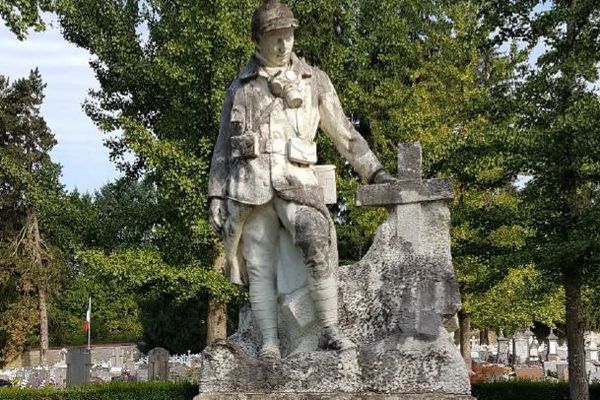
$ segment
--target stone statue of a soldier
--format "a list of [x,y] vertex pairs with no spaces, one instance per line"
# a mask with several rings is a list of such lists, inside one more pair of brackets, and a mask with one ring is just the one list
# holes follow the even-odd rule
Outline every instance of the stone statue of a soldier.
[[341,155],[350,162],[357,172],[372,183],[383,183],[395,180],[384,169],[364,140],[345,116],[338,97],[327,75],[318,68],[310,66],[293,53],[294,30],[299,25],[289,8],[277,0],[266,0],[252,17],[252,38],[256,48],[255,54],[228,89],[222,112],[220,130],[212,161],[209,184],[210,218],[215,229],[223,234],[229,275],[234,283],[248,285],[252,311],[262,336],[261,358],[280,358],[278,330],[278,301],[276,283],[276,263],[279,256],[280,235],[290,235],[309,271],[309,289],[317,320],[322,330],[321,346],[326,349],[343,350],[355,346],[339,329],[336,279],[337,253],[334,227],[324,202],[323,192],[315,173],[317,159],[315,137],[318,127],[328,135]]

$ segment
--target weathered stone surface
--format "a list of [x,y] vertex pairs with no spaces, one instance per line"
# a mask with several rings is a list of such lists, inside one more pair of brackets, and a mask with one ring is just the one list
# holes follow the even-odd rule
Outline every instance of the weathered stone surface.
[[169,354],[168,350],[159,347],[151,350],[148,354],[148,380],[153,381],[163,381],[169,379]]
[[91,370],[92,365],[91,360],[91,353],[87,348],[81,347],[76,348],[70,348],[66,356],[67,371],[66,385],[69,387],[74,386],[83,385],[90,382]]
[[451,182],[446,179],[431,179],[421,183],[421,180],[411,180],[401,181],[378,185],[371,185],[359,187],[357,195],[357,205],[364,206],[386,206],[392,204],[406,204],[440,200],[448,200],[454,197],[454,192]]
[[[249,308],[241,310],[239,331],[228,339],[217,343],[205,350],[200,375],[200,393],[207,393],[260,393],[265,398],[267,392],[278,398],[311,398],[367,399],[367,393],[381,393],[380,398],[405,399],[469,398],[470,390],[467,370],[458,350],[444,328],[452,319],[461,304],[452,266],[450,247],[450,215],[447,202],[453,195],[451,184],[446,180],[422,180],[417,175],[421,169],[421,152],[418,143],[399,145],[405,152],[398,157],[406,179],[397,183],[366,186],[358,190],[363,205],[384,206],[389,210],[388,220],[380,227],[370,250],[362,260],[354,265],[340,268],[337,272],[338,283],[339,323],[342,331],[358,345],[356,349],[339,352],[317,350],[319,334],[309,293],[299,284],[308,280],[308,271],[302,269],[301,257],[291,241],[285,244],[286,262],[279,265],[278,286],[280,291],[279,324],[283,359],[267,363],[257,360],[261,339]],[[420,393],[422,397],[407,397],[398,393]],[[442,393],[458,395],[454,397],[437,396]]]
[[[445,320],[454,314],[459,304],[457,283],[454,279],[447,237],[449,218],[438,218],[444,207],[443,202],[435,202],[430,205],[442,204],[436,218],[422,218],[420,229],[427,237],[439,235],[445,237],[445,243],[437,244],[424,243],[421,237],[420,253],[415,252],[412,245],[396,234],[397,219],[393,212],[380,228],[370,251],[359,263],[339,269],[339,284],[340,324],[342,329],[358,346],[357,350],[341,352],[329,352],[317,350],[317,330],[313,329],[305,337],[305,344],[276,363],[263,363],[256,358],[261,336],[253,326],[251,310],[242,310],[239,331],[231,337],[208,348],[204,353],[200,379],[200,392],[205,393],[249,393],[253,392],[302,393],[452,393],[469,396],[470,388],[466,368],[458,350],[443,327]],[[281,314],[292,314],[302,306],[293,302],[309,301],[306,296],[298,295]],[[297,320],[307,322],[304,316],[298,314]],[[427,210],[426,215],[436,215],[435,210]]]
[[435,393],[417,394],[384,394],[362,393],[350,394],[328,393],[204,393],[195,397],[194,400],[475,400],[473,396]]
[[418,142],[409,142],[407,143],[399,143],[398,148],[398,178],[401,180],[420,180],[422,175],[422,148]]

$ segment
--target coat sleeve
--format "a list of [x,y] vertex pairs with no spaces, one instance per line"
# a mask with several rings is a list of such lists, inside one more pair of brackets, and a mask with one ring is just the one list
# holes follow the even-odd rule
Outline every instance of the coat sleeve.
[[208,190],[208,197],[227,198],[227,184],[229,173],[231,154],[231,138],[233,126],[232,121],[232,109],[234,101],[234,97],[238,86],[234,81],[228,89],[221,113],[220,127],[218,137],[214,149],[210,168]]
[[384,168],[369,147],[367,142],[356,130],[350,121],[345,115],[338,96],[328,76],[322,71],[315,67],[314,70],[318,91],[320,122],[319,127],[331,138],[337,150],[353,167],[361,177],[370,181],[373,176],[379,171]]

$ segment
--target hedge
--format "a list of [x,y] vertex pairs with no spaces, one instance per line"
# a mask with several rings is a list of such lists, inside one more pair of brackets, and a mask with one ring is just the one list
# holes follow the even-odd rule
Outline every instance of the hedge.
[[[569,400],[569,387],[567,383],[558,383],[546,381],[536,382],[535,381],[515,381],[488,383],[478,383],[473,385],[472,390],[472,394],[479,400]],[[600,400],[600,384],[595,384],[590,386],[590,400]]]
[[[0,388],[0,400],[191,400],[198,392],[198,385],[188,383],[166,383],[162,382],[130,383],[119,382],[110,384],[94,385],[64,389],[34,389]],[[479,400],[569,400],[569,391],[568,384],[548,382],[510,381],[508,382],[484,383],[474,384],[472,393]],[[600,384],[590,385],[590,400],[600,400]]]
[[182,383],[150,382],[136,383],[114,382],[116,383],[93,385],[63,389],[54,389],[50,388],[38,389],[0,388],[0,399],[3,400],[192,400],[194,396],[198,394],[198,384]]

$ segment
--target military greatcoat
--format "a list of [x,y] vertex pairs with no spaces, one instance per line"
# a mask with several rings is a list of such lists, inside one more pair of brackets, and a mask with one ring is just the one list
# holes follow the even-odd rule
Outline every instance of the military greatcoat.
[[[228,216],[224,226],[224,235],[227,262],[232,282],[246,285],[244,262],[239,253],[239,242],[244,221],[251,206],[265,204],[277,196],[324,209],[323,200],[313,188],[318,188],[318,180],[312,166],[289,161],[287,144],[291,138],[298,138],[307,143],[314,142],[318,127],[327,134],[340,154],[347,160],[362,177],[370,179],[383,168],[363,137],[357,132],[344,113],[337,94],[328,76],[318,68],[310,66],[293,53],[290,69],[298,79],[298,87],[302,96],[302,106],[298,108],[288,108],[283,99],[273,95],[269,87],[269,75],[254,56],[229,87],[222,111],[220,129],[212,160],[209,181],[209,198],[217,197],[247,206],[228,210]],[[232,143],[240,136],[256,138],[253,157],[238,157]],[[303,194],[294,200],[295,189]]]

